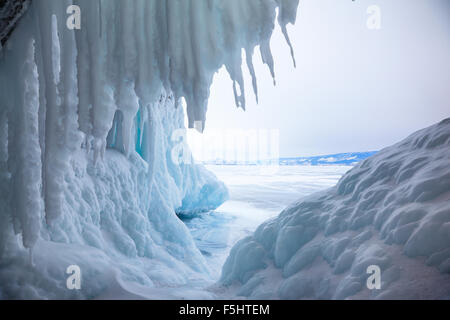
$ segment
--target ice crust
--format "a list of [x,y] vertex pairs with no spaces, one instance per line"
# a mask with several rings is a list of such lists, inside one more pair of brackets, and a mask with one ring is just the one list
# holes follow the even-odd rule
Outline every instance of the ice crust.
[[[252,298],[315,299],[377,298],[382,299],[445,299],[450,297],[450,172],[449,168],[450,152],[450,118],[415,133],[403,141],[385,149],[357,165],[342,177],[335,187],[302,199],[286,209],[277,217],[262,224],[253,235],[240,241],[232,250],[222,270],[221,284],[230,287],[230,293]],[[381,290],[370,290],[366,287],[367,269],[371,264],[381,267]]]

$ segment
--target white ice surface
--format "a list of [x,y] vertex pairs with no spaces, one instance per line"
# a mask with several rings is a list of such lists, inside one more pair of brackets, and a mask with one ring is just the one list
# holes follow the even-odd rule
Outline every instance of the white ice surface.
[[205,257],[214,279],[218,279],[223,264],[232,246],[239,240],[251,234],[264,221],[279,214],[282,209],[299,198],[335,185],[340,177],[352,167],[340,166],[323,166],[319,167],[303,166],[285,166],[279,167],[275,174],[262,175],[260,166],[217,166],[213,165],[206,168],[215,173],[220,180],[226,183],[230,193],[230,199],[214,211],[207,214],[200,214],[184,221],[190,230],[197,245]]
[[[231,248],[237,241],[250,234],[264,221],[278,214],[281,209],[297,199],[301,195],[305,196],[336,184],[338,180],[350,167],[336,166],[318,167],[298,166],[280,167],[276,174],[266,175],[261,175],[261,168],[253,166],[207,166],[207,169],[216,174],[218,178],[226,183],[230,192],[230,200],[212,212],[204,212],[187,216],[184,221],[192,234],[197,246],[204,256],[211,273],[211,278],[193,278],[187,285],[178,285],[158,288],[140,285],[135,282],[115,280],[108,290],[101,294],[97,299],[159,299],[163,298],[174,299],[186,298],[199,299],[219,299],[227,297],[214,289],[214,283],[219,279],[221,268]],[[262,199],[259,194],[265,194]]]

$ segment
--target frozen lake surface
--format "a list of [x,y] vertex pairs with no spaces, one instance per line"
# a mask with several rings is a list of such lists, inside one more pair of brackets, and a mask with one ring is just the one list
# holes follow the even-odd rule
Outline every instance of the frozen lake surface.
[[288,205],[302,197],[335,185],[343,174],[353,167],[347,166],[281,166],[271,172],[266,171],[260,167],[254,166],[207,166],[207,168],[216,174],[220,180],[224,181],[230,192],[230,200],[214,211],[201,214],[185,221],[192,234],[197,245],[206,259],[215,279],[219,278],[222,267],[233,245],[239,240],[251,234],[264,221],[279,214]]

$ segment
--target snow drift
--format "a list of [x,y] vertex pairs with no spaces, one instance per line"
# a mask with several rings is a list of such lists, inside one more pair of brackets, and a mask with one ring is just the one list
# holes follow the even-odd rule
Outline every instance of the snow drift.
[[[257,86],[252,60],[254,49],[259,46],[262,58],[274,76],[274,66],[269,44],[278,7],[278,21],[289,44],[286,25],[295,20],[298,0],[185,0],[135,0],[131,1],[113,0],[41,0],[26,2],[17,11],[12,5],[14,1],[2,2],[2,20],[8,28],[2,36],[6,42],[0,54],[0,298],[91,298],[107,290],[110,284],[132,281],[150,287],[181,285],[209,274],[204,261],[185,226],[175,214],[215,208],[227,198],[227,190],[213,175],[200,166],[193,164],[181,136],[174,133],[183,128],[182,98],[186,100],[189,125],[203,131],[210,85],[215,72],[224,65],[231,76],[237,106],[245,108],[245,96],[241,66],[243,49],[256,96]],[[67,290],[65,269],[70,265],[78,265],[83,273],[83,285],[80,291]],[[68,8],[74,4],[81,8],[80,30],[67,28]]]
[[[229,288],[230,293],[251,298],[318,299],[372,298],[387,299],[437,299],[450,297],[450,118],[438,124],[418,132],[399,143],[383,150],[359,164],[342,177],[335,187],[300,200],[283,211],[278,217],[264,223],[255,231],[254,235],[244,239],[234,246],[222,270],[221,283]],[[366,285],[368,266],[377,265],[381,270],[381,289],[369,290]]]

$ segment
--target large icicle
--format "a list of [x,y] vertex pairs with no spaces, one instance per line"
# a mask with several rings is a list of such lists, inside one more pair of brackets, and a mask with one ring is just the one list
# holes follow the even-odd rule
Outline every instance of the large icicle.
[[29,39],[27,44],[23,47],[25,55],[25,62],[22,69],[19,72],[19,76],[22,82],[21,90],[22,96],[17,102],[14,108],[9,111],[11,121],[9,137],[9,152],[8,166],[11,173],[12,190],[11,195],[11,202],[13,217],[14,228],[16,232],[22,232],[24,247],[32,248],[39,236],[42,213],[41,182],[41,151],[39,143],[38,124],[39,96],[39,87],[37,69],[34,58],[35,54],[34,40]]
[[278,22],[279,22],[281,29],[286,41],[290,48],[291,55],[293,62],[295,68],[296,64],[293,47],[290,40],[287,30],[287,24],[291,23],[295,23],[297,14],[297,8],[300,0],[276,0],[278,4],[279,8]]

